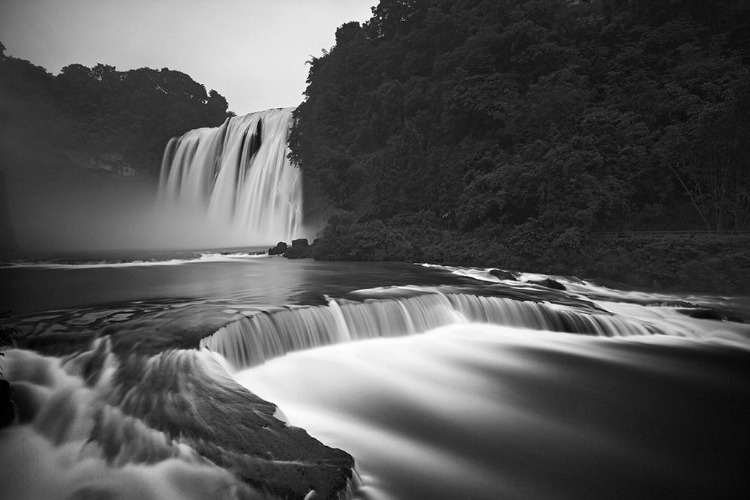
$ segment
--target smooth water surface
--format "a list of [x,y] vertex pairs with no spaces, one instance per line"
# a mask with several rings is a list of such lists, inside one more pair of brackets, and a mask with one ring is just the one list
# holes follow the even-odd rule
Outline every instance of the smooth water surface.
[[217,253],[208,252],[156,254],[148,253],[109,256],[105,259],[100,255],[64,259],[9,262],[0,265],[0,307],[18,314],[65,308],[101,306],[137,300],[184,299],[212,299],[266,305],[322,303],[325,294],[342,295],[357,289],[396,285],[418,284],[461,283],[467,280],[440,270],[430,270],[404,263],[371,263],[317,262],[309,259],[293,260],[244,252]]

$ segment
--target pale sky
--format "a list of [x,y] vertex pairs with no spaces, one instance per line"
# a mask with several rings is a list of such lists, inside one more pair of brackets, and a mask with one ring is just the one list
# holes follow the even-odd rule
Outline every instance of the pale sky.
[[229,101],[229,109],[240,115],[271,108],[296,106],[302,101],[309,67],[305,62],[334,46],[336,28],[348,21],[364,22],[371,17],[371,9],[379,0],[0,0],[0,41],[6,46],[6,55],[28,60],[56,74],[66,65],[79,63],[89,67],[102,63],[114,66],[121,71],[143,67],[158,69],[166,67],[186,73],[209,90],[215,89]]

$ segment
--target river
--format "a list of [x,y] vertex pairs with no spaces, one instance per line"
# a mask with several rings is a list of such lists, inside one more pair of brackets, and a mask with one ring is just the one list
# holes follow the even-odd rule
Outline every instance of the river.
[[[496,278],[488,270],[398,263],[349,263],[283,259],[244,249],[216,251],[80,255],[7,262],[0,267],[2,309],[12,309],[10,324],[40,339],[34,346],[49,357],[22,350],[7,353],[4,376],[38,400],[23,418],[0,433],[0,466],[13,498],[86,498],[93,491],[129,498],[209,498],[221,487],[227,498],[251,498],[245,490],[224,488],[238,471],[213,460],[210,468],[197,456],[213,457],[183,430],[161,425],[143,414],[150,386],[139,386],[141,406],[114,396],[125,350],[145,358],[194,356],[215,393],[238,384],[277,407],[273,415],[284,425],[300,427],[328,446],[343,449],[356,460],[350,495],[361,499],[689,498],[745,498],[750,488],[746,467],[750,460],[750,302],[746,297],[615,290],[573,278],[516,273],[513,280]],[[159,442],[174,443],[169,461],[142,457],[145,439],[120,438],[116,461],[108,454],[101,429],[87,415],[97,397],[147,427],[139,436],[164,433]],[[94,383],[73,352],[108,350]],[[202,422],[218,437],[229,420]],[[191,402],[199,376],[180,388]],[[63,395],[68,396],[69,414],[61,411]],[[121,418],[111,432],[129,429]],[[103,478],[91,488],[93,470]],[[143,484],[143,490],[127,490],[127,484]],[[138,451],[122,452],[125,442]],[[550,288],[549,277],[564,290]],[[160,377],[179,377],[179,370]]]

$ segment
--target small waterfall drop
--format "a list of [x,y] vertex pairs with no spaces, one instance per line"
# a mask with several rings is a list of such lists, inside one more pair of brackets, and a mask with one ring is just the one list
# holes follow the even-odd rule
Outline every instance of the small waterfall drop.
[[352,341],[382,337],[397,337],[425,332],[442,326],[466,323],[484,323],[536,330],[544,330],[607,337],[660,334],[668,333],[655,325],[643,324],[608,314],[588,314],[554,306],[550,304],[460,293],[429,292],[409,297],[374,299],[358,302],[342,299],[330,299],[327,306],[298,306],[267,311],[249,316],[223,326],[200,342],[201,347],[220,353],[237,369],[261,365],[266,361],[291,352]]
[[288,137],[292,122],[292,107],[263,111],[227,119],[221,127],[196,129],[170,141],[165,151],[162,164],[159,194],[159,211],[179,221],[192,232],[205,235],[210,234],[216,246],[249,245],[263,245],[303,237],[302,220],[302,189],[300,172],[288,160]]

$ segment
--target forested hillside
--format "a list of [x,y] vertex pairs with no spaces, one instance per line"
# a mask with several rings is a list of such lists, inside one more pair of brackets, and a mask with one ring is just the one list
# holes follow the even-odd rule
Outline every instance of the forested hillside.
[[[353,258],[393,257],[418,258],[428,247],[444,258],[446,231],[453,233],[453,241],[491,241],[500,253],[547,269],[567,259],[572,262],[594,232],[611,230],[678,229],[737,231],[750,229],[750,3],[734,0],[707,2],[692,0],[381,0],[367,24],[348,23],[338,29],[334,48],[311,60],[306,98],[298,108],[291,143],[294,159],[302,168],[309,194],[308,217],[334,216],[326,231],[328,242],[350,236],[373,242]],[[377,239],[410,243],[383,248]],[[397,231],[418,226],[421,231]]]
[[166,69],[157,70],[146,68],[118,72],[114,67],[100,64],[90,68],[77,64],[68,65],[57,75],[50,74],[47,70],[28,61],[4,55],[5,47],[0,44],[0,110],[3,116],[1,125],[2,139],[1,159],[7,169],[26,163],[48,163],[52,166],[70,165],[121,169],[129,174],[137,170],[157,177],[163,149],[170,138],[194,128],[220,125],[227,116],[227,100],[213,89],[208,93],[204,87],[182,72]]

